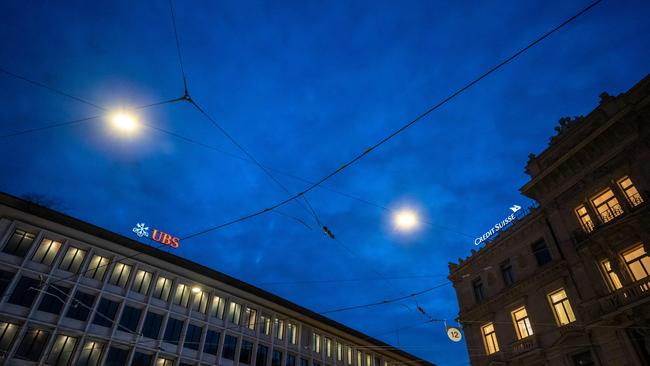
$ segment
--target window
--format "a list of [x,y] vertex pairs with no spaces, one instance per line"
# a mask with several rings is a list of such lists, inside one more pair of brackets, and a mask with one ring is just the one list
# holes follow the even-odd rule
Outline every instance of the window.
[[4,295],[4,293],[6,289],[9,285],[13,278],[14,274],[15,273],[7,271],[1,270],[0,271],[0,296]]
[[209,354],[216,355],[218,351],[219,341],[220,337],[220,333],[217,331],[212,330],[208,330],[206,336],[203,353],[204,352]]
[[552,258],[549,250],[544,240],[539,240],[532,245],[532,251],[536,259],[539,267],[547,263],[551,262]]
[[240,324],[241,316],[241,305],[237,303],[233,302],[230,302],[229,307],[228,316],[228,320],[232,323],[238,325]]
[[473,290],[474,296],[476,303],[478,303],[482,301],[485,297],[482,282],[480,277],[473,280],[472,283]]
[[332,356],[331,352],[332,350],[331,343],[332,343],[330,338],[325,337],[324,340],[325,347],[326,353],[326,357],[331,358]]
[[109,350],[104,366],[122,366],[126,365],[128,359],[129,351],[128,349],[124,349],[112,347]]
[[174,362],[173,360],[161,357],[159,357],[156,362],[156,366],[174,366]]
[[608,188],[592,199],[592,204],[593,204],[603,223],[609,222],[609,221],[623,213],[623,211],[617,199],[612,190]]
[[103,349],[103,344],[93,341],[87,341],[81,351],[79,358],[77,362],[77,366],[98,366],[100,361],[101,356]]
[[237,344],[237,338],[233,336],[229,335],[226,335],[224,339],[224,344],[222,353],[222,357],[226,359],[233,360],[234,360],[235,352]]
[[365,366],[372,366],[372,356],[370,354],[366,354],[366,362]]
[[313,333],[313,351],[320,353],[321,349],[321,337],[319,334],[315,333]]
[[507,287],[511,286],[514,282],[514,277],[513,275],[512,266],[509,259],[500,264],[500,269],[504,284]]
[[296,325],[291,323],[287,323],[287,335],[289,340],[291,344],[296,344],[297,342],[297,332]]
[[62,243],[51,239],[44,238],[37,249],[32,258],[33,261],[51,266],[56,256],[62,245]]
[[593,222],[585,206],[581,205],[581,206],[577,207],[575,211],[578,218],[584,231],[588,233],[594,230],[594,226]]
[[189,349],[198,350],[201,338],[202,332],[202,328],[193,324],[189,324],[186,334],[184,345],[184,347]]
[[19,346],[15,356],[17,358],[37,362],[41,356],[49,338],[49,332],[38,329],[28,329]]
[[131,365],[132,366],[151,366],[152,360],[153,358],[151,354],[149,354],[139,351],[135,351]]
[[113,271],[109,280],[110,284],[125,288],[131,272],[132,266],[127,264],[121,263],[116,263],[113,269]]
[[499,352],[499,347],[493,323],[489,323],[481,327],[485,348],[488,355]]
[[347,354],[347,361],[348,365],[352,365],[353,361],[353,357],[352,348],[350,346],[346,346]]
[[520,307],[522,308],[517,309],[512,312],[512,316],[515,327],[517,333],[518,339],[522,339],[534,334],[531,325],[530,320],[527,314],[525,307]]
[[253,343],[249,341],[245,340],[242,340],[242,345],[241,343],[240,351],[239,362],[245,364],[249,364],[251,363],[252,353]]
[[272,354],[271,365],[272,366],[281,366],[282,352],[278,350],[273,350]]
[[251,330],[255,330],[257,319],[257,314],[256,310],[248,307],[246,309],[247,324],[247,328]]
[[576,319],[568,298],[564,289],[560,289],[548,295],[552,307],[557,321],[558,325],[561,326],[574,322]]
[[155,289],[154,287],[153,297],[160,299],[164,301],[167,301],[169,297],[171,289],[171,280],[165,277],[161,276],[157,278]]
[[622,255],[635,281],[641,280],[646,277],[650,274],[650,258],[647,253],[646,253],[642,244],[637,246],[622,253]]
[[113,326],[113,322],[115,319],[119,304],[118,302],[113,301],[103,298],[100,301],[93,319],[93,324],[109,328]]
[[260,316],[260,321],[259,323],[261,327],[261,330],[260,330],[263,335],[270,335],[271,324],[269,316],[262,314]]
[[4,322],[0,322],[0,353],[6,354],[10,349],[12,345],[16,335],[19,328],[20,327],[15,324]]
[[19,229],[16,229],[12,235],[3,249],[3,252],[14,255],[20,257],[24,257],[29,250],[35,238],[35,234],[30,233]]
[[309,366],[309,361],[307,359],[301,358],[300,361],[300,366]]
[[50,285],[48,286],[46,291],[39,305],[38,310],[54,314],[59,314],[62,310],[64,303],[67,301],[70,288],[63,286],[55,285]]
[[268,347],[264,345],[258,344],[257,349],[256,362],[255,366],[266,366],[267,363],[268,353],[269,348]]
[[574,355],[571,357],[572,361],[572,365],[577,366],[595,366],[596,364],[593,359],[592,355],[590,351],[586,351],[578,354]]
[[626,176],[618,181],[619,186],[625,195],[628,201],[632,207],[636,206],[642,203],[643,199],[636,188],[633,184],[629,177]]
[[356,352],[357,356],[357,366],[363,366],[362,363],[363,359],[362,356],[363,358],[361,351],[357,350]]
[[343,347],[341,343],[337,342],[337,361],[339,361],[339,362],[343,360]]
[[36,279],[31,278],[23,276],[19,280],[10,297],[8,301],[9,303],[29,308],[31,307],[38,293],[37,289],[39,288],[40,282]]
[[60,269],[73,273],[78,273],[80,269],[86,254],[85,250],[70,246],[67,250],[59,266]]
[[132,286],[132,290],[142,294],[147,295],[151,282],[152,278],[152,273],[141,269],[136,272]]
[[611,264],[609,260],[603,260],[601,263],[602,268],[606,275],[612,290],[614,290],[622,288],[622,284],[617,274],[613,270],[611,266]]
[[285,365],[288,366],[296,366],[295,357],[295,355],[289,354],[287,354]]
[[168,343],[176,344],[176,346],[179,342],[183,325],[183,321],[170,317],[168,320],[163,340]]
[[214,295],[211,308],[211,315],[220,319],[223,319],[224,315],[225,303],[225,299],[219,296]]
[[147,312],[141,333],[144,336],[153,339],[158,339],[163,318],[163,316],[156,313],[151,312]]
[[110,262],[108,258],[98,255],[94,255],[91,259],[88,268],[85,272],[85,276],[94,279],[98,281],[103,281],[106,270]]
[[118,330],[135,333],[138,326],[139,321],[142,314],[142,309],[137,308],[127,305],[122,312],[121,318],[119,323]]
[[176,291],[174,295],[174,303],[183,307],[188,307],[189,303],[189,299],[190,291],[189,286],[181,283],[179,283],[176,288]]
[[199,290],[198,292],[194,293],[192,310],[195,311],[205,314],[207,309],[208,297],[208,293],[204,291]]
[[276,318],[275,321],[275,327],[274,325],[275,331],[275,337],[280,340],[284,339],[283,338],[284,332],[284,321]]
[[46,363],[50,365],[61,366],[68,366],[71,359],[75,349],[78,339],[77,338],[61,334],[56,337],[56,338],[52,347],[48,354]]
[[67,317],[78,320],[82,321],[86,321],[88,318],[90,310],[91,309],[95,299],[94,295],[85,293],[80,291],[77,291],[74,296],[71,304],[66,315]]

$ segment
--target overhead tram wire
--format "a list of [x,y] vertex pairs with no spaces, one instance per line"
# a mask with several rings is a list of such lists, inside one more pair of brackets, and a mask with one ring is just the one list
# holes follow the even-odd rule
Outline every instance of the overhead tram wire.
[[217,230],[253,218],[271,211],[305,195],[312,190],[355,163],[379,147],[403,132],[419,121],[484,79],[539,43],[574,20],[590,10],[603,0],[597,0],[574,15],[544,34],[496,65],[489,69],[478,77],[454,92],[410,121],[348,161],[299,193],[278,202],[268,207],[211,227],[185,236],[181,239],[185,240]]

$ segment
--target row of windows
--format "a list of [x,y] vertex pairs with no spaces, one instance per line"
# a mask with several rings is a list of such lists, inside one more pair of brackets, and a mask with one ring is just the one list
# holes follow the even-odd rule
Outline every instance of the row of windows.
[[[210,294],[199,287],[183,283],[174,284],[173,280],[164,276],[155,277],[154,273],[143,269],[134,270],[132,265],[116,262],[111,270],[112,259],[98,254],[92,255],[86,266],[86,270],[82,272],[88,251],[72,246],[66,248],[61,242],[43,237],[30,260],[51,266],[56,264],[58,253],[64,252],[58,268],[74,273],[82,273],[86,277],[101,281],[108,277],[108,283],[124,288],[129,285],[129,279],[133,277],[130,287],[133,291],[165,301],[171,300],[175,304],[221,319],[225,319],[231,323],[254,331],[259,328],[261,334],[273,336],[281,340],[286,338],[290,344],[298,344],[299,327],[295,323],[261,314],[255,309],[243,306],[233,301],[227,302],[224,297]],[[346,359],[348,365],[353,365],[352,348],[336,341],[336,357],[334,353],[332,339],[314,332],[311,341],[313,351],[317,353],[324,352],[326,357],[342,362]],[[38,305],[38,310],[60,315],[70,294],[70,288],[61,284],[54,284],[46,287],[41,301]],[[31,308],[36,298],[41,284],[38,280],[22,275],[8,301],[13,304]],[[88,321],[97,296],[77,290],[65,316],[76,320]],[[4,248],[4,252],[14,255],[24,257],[28,254],[37,235],[21,229],[15,229]],[[100,326],[109,327],[114,326],[120,303],[103,297],[98,303],[92,323]],[[118,326],[118,330],[136,332],[143,311],[125,304]],[[143,323],[141,332],[150,338],[158,339],[163,319],[162,315],[148,312]],[[183,322],[174,318],[170,318],[163,339],[179,344]],[[186,335],[186,345],[193,345],[192,341],[188,342],[187,338],[193,339],[202,334],[202,328],[189,323]],[[0,270],[0,293],[4,293],[6,288],[13,278],[13,273]],[[218,337],[218,333],[208,330],[205,337]],[[345,358],[344,346],[348,348],[348,357]]]
[[[589,200],[592,208],[602,223],[606,223],[619,216],[625,212],[619,202],[619,201],[612,188],[608,188],[596,195]],[[634,207],[640,204],[644,201],[637,189],[634,185],[629,177],[625,176],[617,181],[617,185],[620,190],[630,205]],[[583,203],[574,210],[582,227],[586,232],[590,232],[594,229],[595,225],[592,219],[587,206]]]
[[[556,320],[557,326],[562,326],[575,322],[576,318],[564,289],[561,288],[547,295],[548,301]],[[518,339],[524,339],[534,334],[530,318],[525,306],[523,306],[512,311],[511,314],[513,325]],[[481,331],[486,353],[489,355],[500,351],[499,345],[496,334],[494,323],[490,322],[481,327]]]
[[[536,259],[538,266],[542,266],[552,261],[552,258],[549,250],[544,240],[540,240],[532,244],[531,248],[532,252]],[[515,280],[515,276],[513,271],[513,267],[509,259],[508,259],[500,263],[499,267],[504,286],[508,287],[514,284]],[[480,302],[486,298],[483,283],[480,276],[472,281],[472,287],[476,303]]]

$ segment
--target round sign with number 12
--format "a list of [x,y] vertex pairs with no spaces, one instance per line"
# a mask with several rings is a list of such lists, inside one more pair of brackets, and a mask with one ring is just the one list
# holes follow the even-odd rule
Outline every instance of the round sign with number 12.
[[455,327],[448,327],[447,330],[447,334],[450,340],[454,342],[460,342],[462,338],[462,335],[461,330]]

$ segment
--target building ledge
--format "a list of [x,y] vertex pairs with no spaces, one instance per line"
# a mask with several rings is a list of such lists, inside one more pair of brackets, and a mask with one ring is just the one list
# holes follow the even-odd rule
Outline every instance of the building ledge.
[[611,316],[621,312],[645,302],[650,301],[650,276],[623,287],[615,291],[608,295],[603,297],[598,300],[603,316]]

